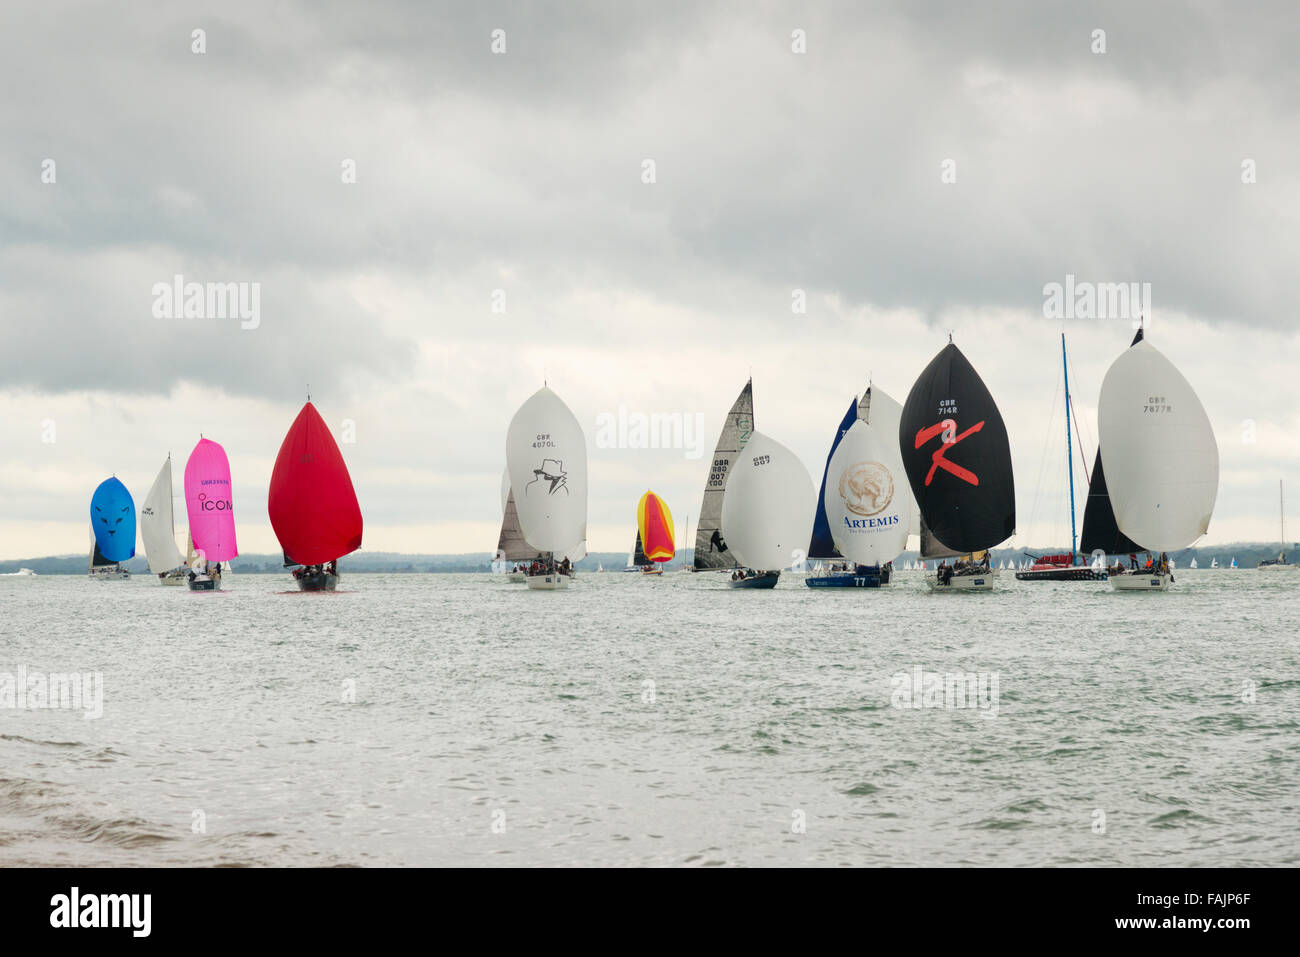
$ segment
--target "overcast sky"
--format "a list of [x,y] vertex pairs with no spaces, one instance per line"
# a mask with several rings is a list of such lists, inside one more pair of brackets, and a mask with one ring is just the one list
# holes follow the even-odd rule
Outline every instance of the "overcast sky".
[[[659,491],[680,523],[698,511],[712,444],[729,404],[752,372],[757,427],[797,451],[818,480],[837,421],[869,377],[900,401],[950,332],[995,395],[1010,430],[1019,506],[1018,545],[1063,545],[1069,535],[1058,335],[1069,334],[1072,387],[1088,465],[1095,450],[1097,394],[1107,366],[1133,336],[1128,321],[1043,318],[1044,284],[1065,280],[1152,284],[1151,340],[1195,386],[1218,433],[1223,475],[1207,543],[1276,538],[1278,478],[1287,478],[1300,504],[1294,277],[1300,242],[1300,13],[1292,4],[954,3],[236,3],[42,4],[0,8],[0,496],[0,559],[85,551],[90,491],[115,473],[141,502],[169,450],[178,470],[202,432],[230,453],[241,550],[274,551],[265,498],[274,454],[308,390],[331,426],[355,422],[355,443],[342,445],[365,513],[367,550],[488,553],[496,546],[506,424],[544,377],[584,423],[590,444],[590,548],[627,550],[641,492]],[[179,274],[192,281],[260,283],[260,321],[156,318],[152,287]],[[597,448],[597,416],[627,411],[703,415],[708,452]],[[807,312],[791,312],[795,289],[806,291]]]

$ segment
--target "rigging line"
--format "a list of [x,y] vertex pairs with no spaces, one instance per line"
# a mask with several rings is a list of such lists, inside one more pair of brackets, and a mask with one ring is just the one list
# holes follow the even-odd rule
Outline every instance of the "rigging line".
[[1070,402],[1070,414],[1074,421],[1076,434],[1080,436],[1079,447],[1079,452],[1083,467],[1086,485],[1090,486],[1091,484],[1086,455],[1083,445],[1083,438],[1074,408],[1074,403]]

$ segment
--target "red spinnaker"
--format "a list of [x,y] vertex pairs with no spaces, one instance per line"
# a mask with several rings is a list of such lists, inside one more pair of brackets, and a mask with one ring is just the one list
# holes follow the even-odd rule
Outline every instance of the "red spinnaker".
[[279,450],[271,478],[268,501],[269,516],[274,530],[287,556],[297,563],[308,565],[327,563],[359,548],[362,542],[362,516],[349,474],[339,449],[328,427],[311,402],[307,402],[293,423]]

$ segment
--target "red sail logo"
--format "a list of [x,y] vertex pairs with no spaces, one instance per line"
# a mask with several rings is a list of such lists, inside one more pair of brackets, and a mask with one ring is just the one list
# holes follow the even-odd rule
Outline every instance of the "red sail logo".
[[938,468],[942,468],[958,478],[974,486],[979,486],[979,478],[975,473],[950,461],[946,457],[948,451],[969,436],[982,430],[985,424],[984,420],[956,435],[956,422],[949,418],[935,425],[921,430],[916,433],[914,448],[918,449],[937,436],[942,436],[942,445],[930,455],[932,464],[925,478],[924,485],[929,486]]

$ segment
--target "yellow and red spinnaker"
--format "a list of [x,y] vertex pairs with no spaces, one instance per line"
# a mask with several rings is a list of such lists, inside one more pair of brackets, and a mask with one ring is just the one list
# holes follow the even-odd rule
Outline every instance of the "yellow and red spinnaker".
[[673,519],[667,506],[659,496],[648,490],[642,497],[637,508],[637,522],[644,554],[652,561],[663,562],[671,560],[675,553]]

